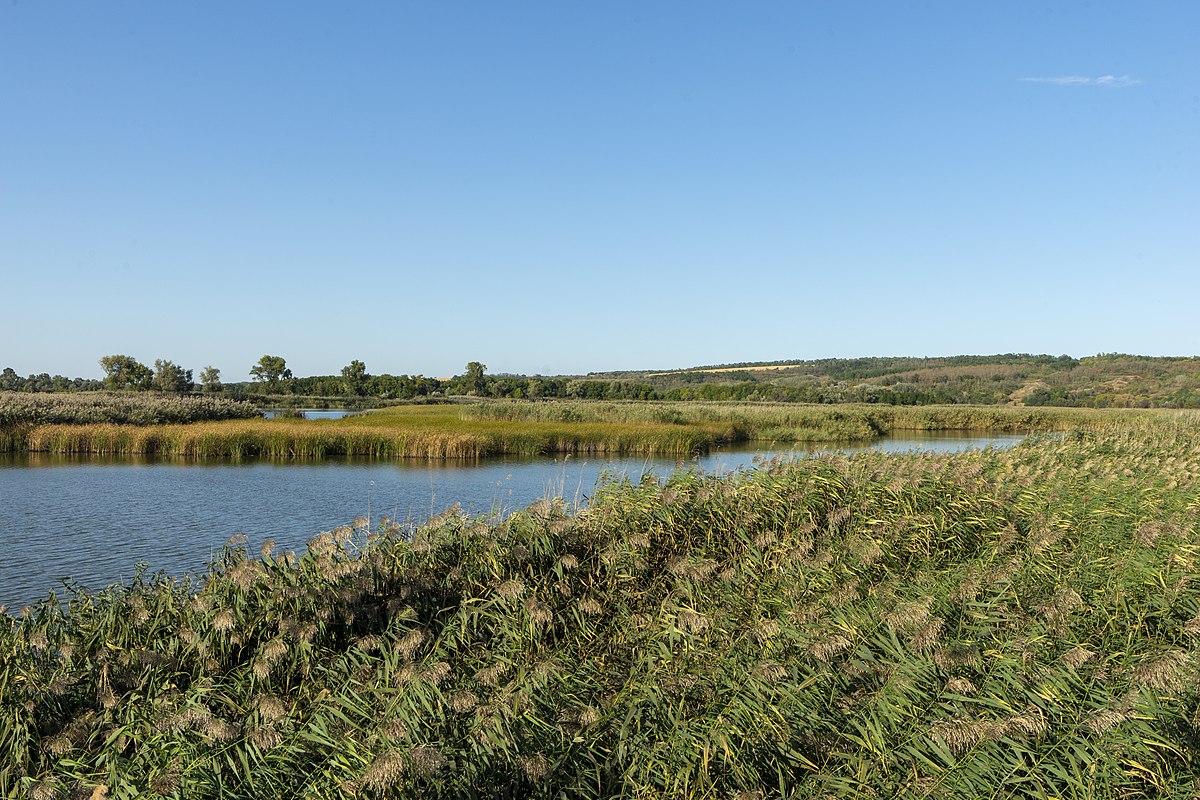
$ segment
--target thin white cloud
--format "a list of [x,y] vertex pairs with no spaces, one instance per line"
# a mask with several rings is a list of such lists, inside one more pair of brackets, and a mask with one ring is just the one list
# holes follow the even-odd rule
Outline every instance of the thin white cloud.
[[1128,75],[1103,75],[1097,77],[1075,76],[1040,77],[1029,77],[1019,79],[1024,82],[1043,83],[1061,86],[1094,86],[1106,88],[1123,88],[1140,84],[1140,80],[1135,79]]

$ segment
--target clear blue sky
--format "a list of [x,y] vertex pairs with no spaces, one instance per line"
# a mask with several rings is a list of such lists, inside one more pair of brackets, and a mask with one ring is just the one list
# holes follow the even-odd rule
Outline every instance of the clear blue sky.
[[211,363],[237,381],[263,353],[283,355],[297,375],[334,373],[357,357],[373,372],[451,375],[478,359],[492,372],[565,373],[786,358],[1015,352],[1190,354],[1200,353],[1200,3],[1012,2],[546,3],[68,2],[15,0],[0,7],[0,368],[99,377],[102,354],[169,359],[196,370]]

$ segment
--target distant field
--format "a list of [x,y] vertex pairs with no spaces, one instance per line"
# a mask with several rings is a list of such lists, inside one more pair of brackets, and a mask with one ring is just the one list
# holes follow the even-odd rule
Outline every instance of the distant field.
[[680,372],[699,373],[716,373],[770,371],[776,370],[797,369],[798,365],[777,364],[779,365],[756,365],[748,367],[731,367],[709,368],[660,372],[652,372],[646,373],[646,377],[655,377],[676,374]]

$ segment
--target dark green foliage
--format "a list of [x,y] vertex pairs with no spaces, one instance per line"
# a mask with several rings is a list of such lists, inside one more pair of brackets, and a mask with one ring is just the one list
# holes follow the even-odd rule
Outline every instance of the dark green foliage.
[[212,366],[207,366],[200,372],[200,380],[203,391],[207,393],[216,393],[223,391],[223,387],[220,377],[220,370]]
[[371,535],[363,522],[314,539],[304,556],[250,555],[233,541],[209,573],[188,584],[147,577],[99,594],[79,592],[0,621],[0,789],[6,796],[107,787],[110,797],[731,797],[743,792],[802,797],[1186,797],[1197,791],[1198,674],[1200,449],[1189,427],[1166,423],[1152,428],[1043,439],[1007,452],[824,458],[725,476],[679,473],[666,482],[612,480],[574,516],[557,501],[543,501],[499,523],[449,513],[416,531],[385,523]]
[[342,369],[342,377],[345,384],[345,390],[348,395],[362,395],[365,391],[367,375],[364,362],[357,360],[352,360],[349,365]]
[[181,394],[192,391],[194,386],[192,370],[186,370],[170,361],[160,359],[155,361],[155,366],[153,380],[153,387],[161,391]]
[[290,380],[292,376],[291,370],[287,368],[285,359],[281,356],[269,355],[264,355],[249,371],[252,377],[257,381],[266,385],[269,390],[274,391],[278,389],[282,381]]
[[104,382],[106,388],[113,390],[140,389],[149,389],[153,385],[154,373],[147,367],[131,357],[124,355],[110,355],[100,358],[99,362],[106,375]]

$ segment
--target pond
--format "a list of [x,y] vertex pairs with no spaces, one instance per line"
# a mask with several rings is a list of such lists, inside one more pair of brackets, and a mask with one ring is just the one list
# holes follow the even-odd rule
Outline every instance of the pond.
[[[339,419],[361,413],[366,410],[342,409],[295,409],[303,418],[312,420],[321,419]],[[267,419],[274,419],[286,410],[291,411],[290,409],[269,408],[263,410],[263,417]]]
[[[14,609],[43,597],[68,577],[92,589],[130,579],[138,562],[174,575],[202,569],[230,536],[247,535],[252,553],[269,538],[282,550],[303,550],[309,537],[364,516],[377,523],[381,515],[415,525],[455,503],[471,514],[505,514],[547,496],[561,496],[570,504],[585,504],[602,474],[625,475],[636,481],[647,471],[664,478],[682,462],[665,458],[577,458],[495,459],[476,462],[332,460],[317,462],[250,461],[241,463],[123,458],[75,458],[37,454],[0,454],[0,539],[6,556],[0,561],[0,604]],[[778,449],[763,445],[718,451],[685,463],[710,472],[752,467],[756,455],[806,457],[822,452],[879,449],[892,452],[916,449],[939,451],[1010,446],[1024,438],[1020,435],[981,437],[942,433],[889,438],[858,446],[834,445]]]

